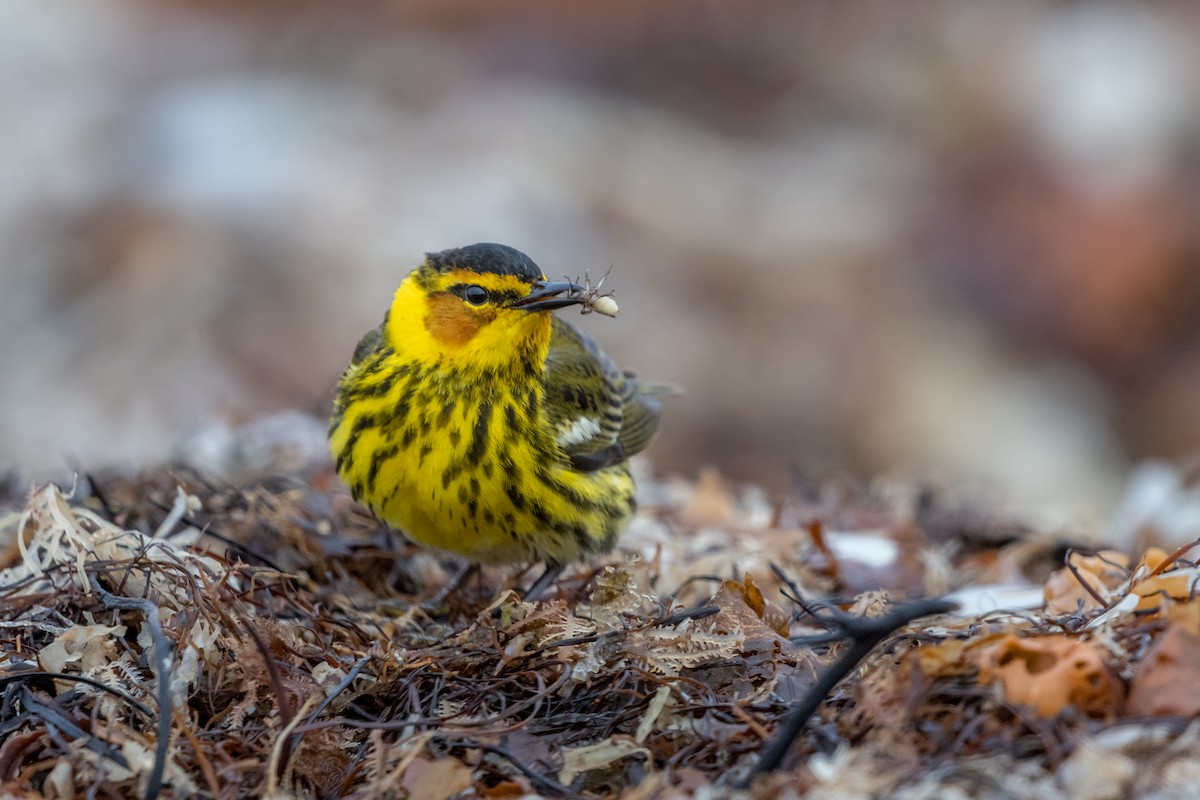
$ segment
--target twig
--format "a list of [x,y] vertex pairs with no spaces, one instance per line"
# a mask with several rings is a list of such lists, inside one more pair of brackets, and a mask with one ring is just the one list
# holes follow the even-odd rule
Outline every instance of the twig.
[[1089,584],[1085,582],[1076,569],[1070,562],[1070,556],[1074,550],[1067,552],[1066,565],[1084,588],[1101,606],[1101,615],[1114,607],[1125,598],[1134,586],[1159,575],[1181,558],[1188,551],[1200,545],[1200,538],[1179,547],[1160,563],[1144,578],[1136,584],[1131,584],[1126,593],[1107,601],[1100,597]]
[[783,570],[780,566],[773,562],[769,566],[775,576],[790,590],[791,594],[781,592],[788,599],[795,603],[807,614],[819,623],[836,628],[838,623],[836,616],[825,618],[821,617],[820,611],[836,612],[836,609],[806,600],[797,584]]
[[287,743],[288,748],[298,748],[300,739],[315,719],[321,715],[332,702],[336,698],[351,685],[358,676],[365,665],[372,659],[367,655],[358,659],[340,683],[322,700],[299,726],[293,726],[290,735],[293,740]]
[[272,768],[269,774],[269,779],[272,785],[281,776],[274,770],[281,767],[285,768],[290,762],[293,744],[292,733],[295,726],[301,721],[296,713],[279,671],[278,666],[261,634],[253,627],[247,619],[241,618],[242,626],[253,640],[263,659],[271,687],[275,695],[278,712],[284,728],[273,750],[271,760]]
[[1107,607],[1110,601],[1103,597],[1085,580],[1077,567],[1072,562],[1072,556],[1078,551],[1074,548],[1069,548],[1065,556],[1064,561],[1067,568],[1076,580],[1084,589],[1099,605],[1102,609]]
[[573,793],[570,788],[550,778],[535,771],[506,749],[498,746],[463,738],[445,738],[436,734],[434,738],[441,739],[447,747],[453,748],[458,747],[472,749],[476,749],[499,756],[510,762],[514,767],[531,781],[539,791],[552,794],[559,797],[571,796]]
[[[287,570],[275,563],[268,557],[256,551],[248,546],[212,529],[212,523],[216,516],[210,516],[207,520],[201,523],[198,519],[196,525],[192,526],[197,530],[200,536],[206,536],[216,540],[244,555],[249,556],[260,561],[266,566],[278,572],[287,572]],[[161,511],[169,513],[172,507],[157,501],[148,499],[147,503]]]
[[665,627],[672,626],[689,619],[700,619],[717,614],[721,610],[720,606],[702,606],[682,611],[662,618],[653,622],[651,626],[658,627]]
[[44,703],[36,698],[28,687],[22,687],[22,703],[29,712],[39,717],[48,725],[58,729],[74,738],[82,741],[85,747],[103,757],[111,760],[122,767],[128,769],[129,764],[119,749],[100,740],[72,722],[50,703]]
[[174,714],[179,727],[191,746],[198,765],[208,784],[213,800],[217,800],[221,797],[220,784],[212,764],[205,753],[200,743],[192,730],[188,719],[176,709]]
[[285,726],[290,724],[295,712],[275,660],[272,656],[269,648],[259,632],[251,625],[247,619],[241,618],[242,626],[247,632],[262,655],[269,680],[276,698],[276,702],[281,719]]
[[296,714],[288,721],[273,745],[267,770],[268,784],[267,797],[279,797],[278,790],[279,779],[284,779],[286,783],[290,783],[287,773],[290,769],[292,749],[292,735],[294,728],[302,721],[302,713],[314,699],[310,697],[301,709],[301,713]]
[[1197,539],[1178,548],[1158,565],[1146,576],[1145,580],[1155,577],[1163,572],[1168,567],[1173,564],[1183,556],[1188,551],[1200,545],[1200,539]]
[[100,504],[106,515],[107,521],[114,521],[116,514],[106,494],[101,488],[98,481],[93,473],[85,471],[84,476],[88,482],[91,494]]
[[936,599],[907,604],[881,617],[867,618],[838,614],[835,619],[821,619],[839,628],[852,643],[844,655],[824,670],[815,683],[789,712],[771,740],[764,746],[760,759],[740,788],[748,788],[754,778],[774,771],[779,767],[809,719],[836,685],[889,634],[921,617],[951,611],[958,606],[953,602]]
[[681,584],[672,591],[662,596],[664,598],[670,601],[677,597],[682,591],[693,583],[704,581],[719,584],[723,582],[724,578],[714,575],[693,575],[684,580]]
[[155,750],[155,759],[143,796],[144,800],[155,800],[161,791],[170,741],[172,717],[170,710],[172,706],[169,677],[172,663],[172,655],[168,641],[162,629],[157,606],[147,599],[119,597],[103,589],[93,574],[89,579],[92,588],[99,596],[107,608],[140,611],[144,616],[151,635],[154,649],[153,656],[154,669],[158,682],[156,694],[158,709],[157,740]]
[[63,673],[33,670],[29,670],[0,675],[0,684],[36,678],[47,678],[82,683],[103,691],[124,700],[149,719],[153,718],[153,713],[150,708],[146,706],[124,691],[109,686],[97,680],[80,675],[72,675]]
[[345,677],[338,685],[310,714],[307,721],[310,722],[324,712],[324,711],[332,702],[337,697],[350,686],[360,673],[364,666],[371,660],[371,656],[367,655],[362,657],[354,664]]

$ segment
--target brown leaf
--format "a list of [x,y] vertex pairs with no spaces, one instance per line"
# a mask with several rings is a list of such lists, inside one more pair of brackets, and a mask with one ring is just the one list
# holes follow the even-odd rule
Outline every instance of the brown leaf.
[[295,773],[315,788],[321,796],[332,796],[340,794],[355,763],[345,747],[341,735],[331,730],[322,730],[308,733],[303,740],[294,762]]
[[1088,643],[1064,636],[1049,636],[1022,638],[1009,633],[1004,638],[981,651],[979,681],[984,684],[1000,682],[1008,700],[1032,707],[1040,717],[1053,717],[1071,704],[1090,716],[1108,715],[1118,709],[1122,698],[1122,685],[1109,671],[1098,649]]
[[433,761],[423,758],[415,758],[404,773],[402,784],[407,793],[408,800],[446,800],[473,785],[472,769],[460,761],[452,759],[444,759]]
[[1170,625],[1149,650],[1137,669],[1131,683],[1127,712],[1132,715],[1169,716],[1200,716],[1200,635],[1186,624],[1177,622]]
[[583,746],[563,748],[562,753],[563,765],[559,774],[559,782],[567,785],[571,784],[577,776],[583,773],[608,767],[616,761],[633,756],[651,758],[650,751],[635,741],[631,736],[613,735],[599,742]]
[[761,591],[748,573],[742,583],[732,580],[725,580],[709,602],[722,608],[718,618],[718,630],[727,632],[737,629],[747,634],[764,627],[781,637],[787,637],[790,618],[786,611],[765,599]]
[[1200,581],[1200,569],[1189,568],[1163,573],[1140,582],[1133,586],[1131,591],[1140,597],[1138,608],[1142,610],[1156,608],[1162,605],[1164,597],[1183,602],[1191,600],[1195,595],[1195,590]]
[[[1116,551],[1103,551],[1095,555],[1072,553],[1068,561],[1074,571],[1067,567],[1054,572],[1046,582],[1044,592],[1047,612],[1054,614],[1067,614],[1094,611],[1104,606],[1093,595],[1093,591],[1107,601],[1113,591],[1128,579],[1128,557]],[[1082,579],[1092,591],[1080,583]]]
[[1000,638],[1004,635],[998,633],[978,636],[968,639],[948,639],[937,643],[922,645],[911,654],[923,674],[930,679],[948,677],[966,674],[978,668],[980,651],[988,644]]

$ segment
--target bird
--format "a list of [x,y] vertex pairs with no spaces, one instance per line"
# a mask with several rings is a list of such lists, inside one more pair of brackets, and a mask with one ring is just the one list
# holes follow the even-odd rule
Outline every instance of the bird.
[[[588,335],[553,313],[557,309],[595,304],[597,291],[570,281],[550,281],[530,256],[503,244],[482,243],[431,253],[403,279],[381,324],[362,338],[339,381],[328,433],[336,471],[356,500],[410,540],[467,560],[461,575],[481,564],[544,563],[545,571],[525,595],[529,598],[548,587],[566,564],[610,551],[636,511],[635,487],[627,459],[648,447],[659,426],[662,397],[676,392],[668,384],[644,383],[615,364]],[[600,312],[613,315],[617,306],[609,297]]]

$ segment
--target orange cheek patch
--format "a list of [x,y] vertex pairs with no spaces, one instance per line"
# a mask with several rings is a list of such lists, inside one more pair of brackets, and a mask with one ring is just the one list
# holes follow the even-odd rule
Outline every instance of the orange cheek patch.
[[452,295],[446,294],[432,296],[428,301],[428,312],[425,318],[425,327],[434,338],[444,344],[454,346],[463,346],[472,340],[482,327],[494,318],[494,312],[484,311],[474,311],[464,307],[462,300]]

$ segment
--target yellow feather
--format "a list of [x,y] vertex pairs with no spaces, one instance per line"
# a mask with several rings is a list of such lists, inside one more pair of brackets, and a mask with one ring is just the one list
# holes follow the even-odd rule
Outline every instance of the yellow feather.
[[[537,560],[560,564],[610,549],[634,512],[634,484],[624,460],[591,471],[577,470],[557,439],[561,432],[548,413],[546,375],[554,328],[552,313],[509,306],[503,298],[525,297],[531,290],[531,278],[478,268],[445,268],[428,262],[401,282],[381,330],[365,338],[340,383],[330,430],[330,443],[339,474],[363,504],[415,541],[481,562],[499,563]],[[482,287],[489,301],[476,305],[465,298],[464,287]]]

